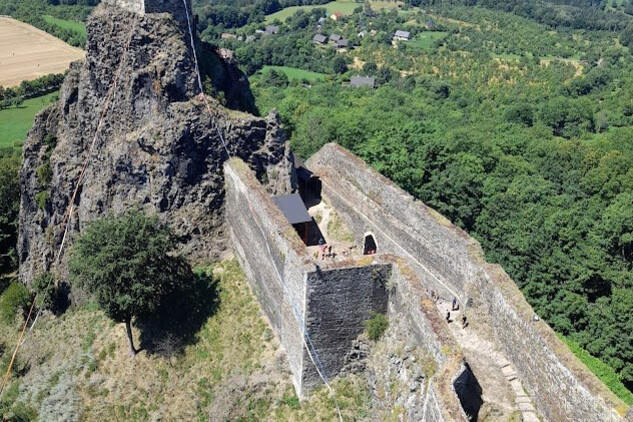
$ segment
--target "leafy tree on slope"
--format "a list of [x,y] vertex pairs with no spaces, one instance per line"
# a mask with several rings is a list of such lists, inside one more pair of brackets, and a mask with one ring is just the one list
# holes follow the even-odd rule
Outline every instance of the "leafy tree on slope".
[[191,269],[183,259],[172,254],[176,244],[175,237],[169,228],[159,223],[157,217],[148,217],[139,212],[132,212],[116,218],[105,218],[92,223],[77,241],[72,252],[70,263],[71,281],[77,285],[86,287],[94,296],[105,313],[116,322],[125,323],[131,352],[134,356],[138,351],[134,345],[131,328],[132,318],[150,314],[157,309],[163,299],[178,286],[193,279]]

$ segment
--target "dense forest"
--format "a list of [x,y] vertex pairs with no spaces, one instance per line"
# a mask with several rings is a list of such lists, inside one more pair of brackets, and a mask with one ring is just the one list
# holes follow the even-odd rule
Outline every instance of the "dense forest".
[[[359,3],[352,14],[339,21],[317,22],[327,14],[319,2],[271,0],[196,0],[194,5],[203,39],[234,50],[243,70],[249,75],[261,115],[276,107],[295,150],[305,158],[327,142],[338,142],[359,155],[391,179],[480,240],[490,260],[500,263],[519,285],[534,308],[555,329],[610,366],[629,390],[633,390],[633,56],[627,46],[633,43],[633,4],[600,0],[507,1],[487,0],[410,0],[402,6],[373,11],[370,4]],[[91,1],[39,1],[9,0],[0,4],[0,14],[10,14],[43,27],[36,15],[43,13],[83,20],[90,9]],[[263,36],[267,15],[290,5],[316,6],[273,23],[280,26],[280,34]],[[316,33],[344,35],[353,47],[339,52],[330,45],[318,46],[311,39]],[[11,239],[16,205],[3,203],[0,238]],[[352,75],[374,76],[378,87],[353,89],[346,85]],[[410,30],[413,39],[393,46],[391,37],[396,29]],[[5,239],[0,252],[9,266],[14,255]],[[319,72],[320,78],[295,77],[296,69]],[[7,171],[15,173],[14,156],[5,156]],[[219,35],[228,30],[237,37],[221,40]],[[270,65],[286,67],[286,71],[266,69]]]

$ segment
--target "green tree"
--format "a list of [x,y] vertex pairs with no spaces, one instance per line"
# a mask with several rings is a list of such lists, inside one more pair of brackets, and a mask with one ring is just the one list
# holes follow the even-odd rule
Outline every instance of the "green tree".
[[5,156],[4,158],[0,152],[0,274],[12,271],[17,267],[17,255],[15,249],[17,238],[17,220],[19,209],[20,192],[18,175],[19,167],[19,160],[17,156]]
[[342,74],[346,72],[347,72],[348,69],[347,64],[344,58],[345,57],[338,55],[340,56],[336,56],[333,62],[333,71],[338,74]]
[[633,44],[633,25],[629,25],[621,32],[620,37],[620,43],[623,45],[628,46],[632,44]]
[[151,315],[165,297],[177,287],[193,279],[192,271],[183,259],[173,254],[176,244],[175,237],[168,227],[160,223],[156,217],[148,217],[141,213],[135,211],[116,218],[110,217],[96,221],[89,226],[77,241],[72,251],[69,265],[73,284],[87,288],[94,296],[105,313],[116,322],[125,323],[130,349],[133,355],[138,352],[134,345],[131,328],[132,318],[145,315]]

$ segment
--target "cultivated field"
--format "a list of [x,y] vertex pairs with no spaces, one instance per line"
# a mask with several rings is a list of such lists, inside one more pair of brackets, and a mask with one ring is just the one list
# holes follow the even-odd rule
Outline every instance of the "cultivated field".
[[71,62],[83,58],[84,52],[80,49],[73,47],[45,32],[25,23],[6,17],[0,17],[0,85],[6,87],[18,85],[22,80],[31,80],[52,73],[61,73],[66,70]]
[[[363,7],[363,3],[359,3],[349,0],[338,0],[319,5],[297,6],[288,7],[281,10],[266,17],[266,22],[269,23],[277,19],[284,21],[299,10],[309,11],[315,8],[323,8],[327,10],[328,15],[338,12],[344,15],[351,15],[356,7]],[[374,10],[378,10],[390,8],[396,8],[401,7],[404,3],[400,1],[393,2],[389,1],[370,1],[370,5]]]

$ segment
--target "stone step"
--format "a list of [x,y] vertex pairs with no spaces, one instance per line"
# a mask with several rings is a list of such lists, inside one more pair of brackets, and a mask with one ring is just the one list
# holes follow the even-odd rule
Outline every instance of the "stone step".
[[539,418],[537,417],[535,413],[531,412],[523,412],[522,414],[522,418],[523,422],[540,422]]
[[511,379],[510,383],[512,387],[515,392],[516,396],[520,396],[521,395],[526,396],[526,394],[520,382],[516,379],[512,380]]
[[504,368],[510,366],[511,364],[507,359],[503,358],[502,358],[498,360],[497,364],[499,368]]
[[523,395],[517,395],[515,400],[517,404],[525,403],[529,403],[531,404],[532,402],[530,397]]
[[514,379],[517,378],[517,374],[513,368],[512,366],[507,366],[501,369],[504,376],[510,380],[510,378]]
[[535,409],[532,403],[520,403],[519,402],[518,407],[521,412],[535,412]]

